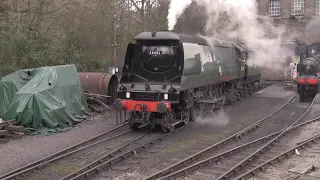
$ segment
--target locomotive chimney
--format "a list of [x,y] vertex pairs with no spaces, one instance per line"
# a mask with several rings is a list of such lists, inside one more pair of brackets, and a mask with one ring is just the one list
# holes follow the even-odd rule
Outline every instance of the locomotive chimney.
[[152,32],[152,37],[156,37],[156,32]]

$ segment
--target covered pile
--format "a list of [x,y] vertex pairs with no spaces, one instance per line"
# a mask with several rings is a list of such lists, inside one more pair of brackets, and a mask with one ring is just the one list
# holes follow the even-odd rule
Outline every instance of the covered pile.
[[88,115],[88,106],[84,92],[77,73],[76,67],[73,65],[65,65],[63,66],[44,67],[33,69],[19,70],[2,78],[0,84],[0,116],[5,120],[15,119],[18,125],[37,129],[44,128],[48,128],[52,129],[59,128],[65,128],[86,119]]

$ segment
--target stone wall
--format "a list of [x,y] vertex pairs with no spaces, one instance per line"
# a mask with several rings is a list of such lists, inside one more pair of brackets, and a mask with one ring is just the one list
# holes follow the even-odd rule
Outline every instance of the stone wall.
[[295,16],[291,15],[291,0],[279,0],[280,2],[280,15],[278,16],[269,16],[269,1],[271,0],[256,0],[258,5],[258,11],[259,15],[266,16],[270,18],[272,23],[276,26],[284,26],[285,28],[284,38],[291,39],[295,39],[299,41],[300,42],[306,42],[306,33],[305,28],[308,23],[312,18],[313,17],[317,15],[316,12],[316,0],[304,0],[304,14],[299,16]]
[[[291,15],[291,0],[280,0],[280,16],[269,16],[269,0],[256,0],[258,5],[258,14],[264,17],[268,17],[273,24],[273,25],[277,27],[281,26],[285,28],[285,32],[282,36],[284,40],[296,40],[297,44],[301,43],[305,43],[307,35],[306,30],[305,31],[306,26],[313,17],[317,15],[316,12],[316,0],[304,0],[304,14],[299,16],[295,16]],[[262,68],[262,79],[267,80],[284,80],[284,71],[275,71],[270,69]],[[294,62],[300,58],[297,56],[293,56]]]

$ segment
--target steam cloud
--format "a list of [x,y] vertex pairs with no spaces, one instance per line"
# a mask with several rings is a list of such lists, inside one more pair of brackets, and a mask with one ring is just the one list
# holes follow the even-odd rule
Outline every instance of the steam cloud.
[[307,24],[306,29],[308,37],[307,39],[308,43],[314,43],[318,41],[319,43],[320,39],[320,15],[319,15],[315,17]]
[[185,8],[189,6],[192,2],[192,0],[171,0],[170,7],[169,7],[168,22],[168,27],[170,31],[173,29],[177,21],[177,19],[183,12]]
[[219,126],[225,126],[229,123],[230,119],[230,118],[226,112],[224,112],[224,109],[220,109],[219,111],[211,112],[210,112],[206,114],[202,114],[199,116],[197,118],[195,122],[202,125],[203,124],[209,124]]
[[168,20],[169,26],[169,30],[172,30],[178,18],[191,3],[191,1],[195,1],[200,6],[204,6],[209,17],[207,21],[205,29],[206,35],[209,38],[213,37],[219,39],[229,39],[238,40],[244,43],[246,46],[252,53],[247,63],[250,66],[266,67],[275,70],[283,70],[283,66],[287,57],[292,55],[293,49],[284,48],[282,45],[282,40],[281,36],[283,35],[285,29],[280,27],[274,27],[267,18],[258,16],[256,0],[190,0],[186,1],[172,0],[170,6]]

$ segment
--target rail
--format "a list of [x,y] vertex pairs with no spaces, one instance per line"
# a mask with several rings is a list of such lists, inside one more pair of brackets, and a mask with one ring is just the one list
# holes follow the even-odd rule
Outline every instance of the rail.
[[217,143],[199,152],[195,153],[195,154],[184,159],[178,162],[167,168],[157,172],[151,175],[144,179],[144,180],[148,180],[157,179],[164,176],[174,172],[186,166],[186,164],[189,164],[195,161],[200,158],[206,154],[223,145],[230,141],[235,140],[246,134],[248,132],[252,131],[256,128],[264,121],[271,117],[282,109],[294,99],[297,95],[298,94],[294,94],[291,98],[280,107],[270,114],[249,126],[240,131]]
[[84,149],[103,142],[113,139],[121,135],[128,133],[129,131],[116,135],[112,137],[109,137],[105,139],[89,145],[85,146],[85,144],[89,142],[97,139],[123,127],[127,125],[128,124],[123,124],[114,128],[109,131],[102,133],[94,137],[79,143],[75,145],[48,156],[27,165],[23,166],[20,168],[16,169],[1,176],[0,175],[0,179],[5,180],[11,179],[20,176],[37,168],[42,167],[47,164],[54,161],[62,158],[66,156],[74,153]]

